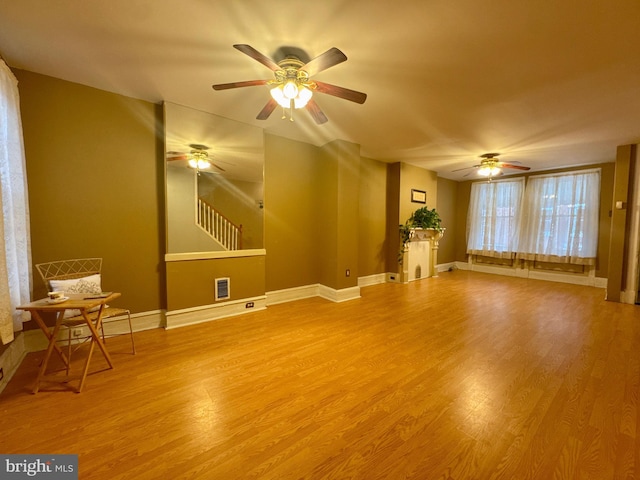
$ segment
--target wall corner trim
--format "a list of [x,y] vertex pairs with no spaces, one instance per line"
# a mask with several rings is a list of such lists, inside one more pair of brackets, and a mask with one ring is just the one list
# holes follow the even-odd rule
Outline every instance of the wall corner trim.
[[309,285],[267,292],[267,305],[273,305],[317,296],[333,302],[341,302],[360,298],[360,287],[358,286],[338,290],[319,284]]

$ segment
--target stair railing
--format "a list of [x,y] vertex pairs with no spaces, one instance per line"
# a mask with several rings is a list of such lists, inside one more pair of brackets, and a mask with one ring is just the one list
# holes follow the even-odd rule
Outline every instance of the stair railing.
[[206,233],[219,243],[227,250],[237,250],[242,248],[242,225],[236,225],[207,202],[199,197],[198,202],[196,222]]

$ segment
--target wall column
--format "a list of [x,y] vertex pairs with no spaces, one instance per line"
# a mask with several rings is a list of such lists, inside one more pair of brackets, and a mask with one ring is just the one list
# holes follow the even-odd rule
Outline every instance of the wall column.
[[636,161],[636,145],[625,145],[617,147],[615,170],[610,239],[608,276],[606,298],[610,301],[620,302],[622,293],[626,286],[626,270],[630,267],[627,264],[630,217],[630,203],[633,191],[633,173]]

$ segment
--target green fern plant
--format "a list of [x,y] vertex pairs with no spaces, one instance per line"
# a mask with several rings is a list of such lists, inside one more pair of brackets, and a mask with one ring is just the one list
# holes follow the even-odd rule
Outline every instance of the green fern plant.
[[435,208],[429,210],[426,206],[416,210],[413,214],[412,214],[407,223],[412,225],[412,228],[421,228],[426,229],[431,228],[439,230],[442,230],[441,223],[441,219]]

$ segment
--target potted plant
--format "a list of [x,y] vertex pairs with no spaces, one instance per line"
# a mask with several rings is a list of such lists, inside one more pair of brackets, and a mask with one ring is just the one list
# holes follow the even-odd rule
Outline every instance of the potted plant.
[[411,228],[417,228],[428,229],[430,228],[442,231],[441,223],[441,219],[435,208],[429,210],[426,206],[416,210],[406,223],[411,225]]
[[398,259],[399,257],[399,263],[402,263],[403,255],[406,245],[410,241],[413,229],[434,229],[440,232],[444,230],[441,225],[441,219],[435,208],[429,209],[426,205],[416,210],[405,223],[404,225],[400,225],[400,234],[401,244]]

